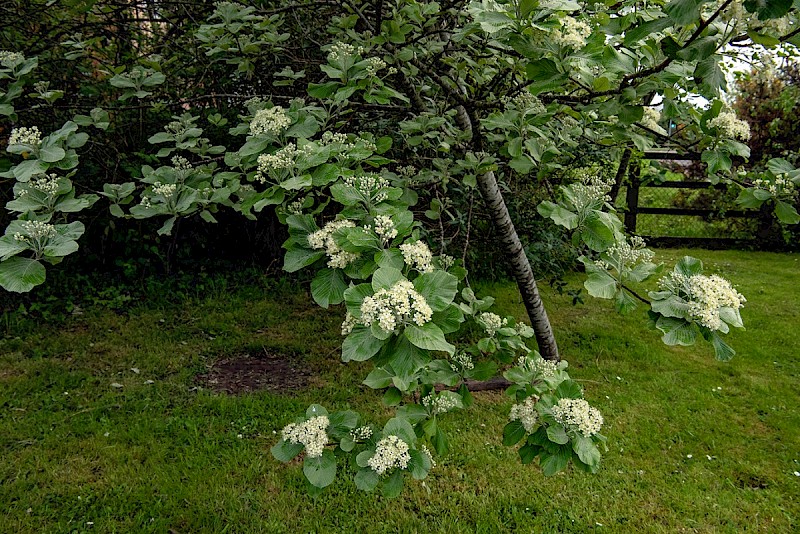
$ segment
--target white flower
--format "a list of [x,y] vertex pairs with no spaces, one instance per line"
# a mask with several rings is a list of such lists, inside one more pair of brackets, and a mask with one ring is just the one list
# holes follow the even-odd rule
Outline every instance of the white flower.
[[[428,457],[431,467],[430,469],[434,469],[437,465],[434,459],[433,458],[431,451],[428,449],[426,445],[422,444],[420,448],[421,453]],[[800,477],[800,474],[796,475]]]
[[689,277],[673,271],[661,279],[658,286],[662,289],[667,290],[688,301],[688,313],[703,326],[715,331],[722,329],[726,331],[726,327],[723,326],[720,314],[721,309],[726,308],[737,310],[743,307],[746,300],[744,296],[737,292],[727,280],[717,275],[708,276],[702,275],[696,275]]
[[172,166],[177,170],[187,171],[192,169],[191,163],[184,157],[177,155],[171,158]]
[[292,423],[283,428],[282,433],[283,440],[295,444],[303,444],[309,457],[320,457],[328,440],[326,430],[329,425],[329,420],[327,416],[313,417],[302,423]]
[[552,412],[553,416],[557,422],[565,426],[576,430],[581,433],[585,437],[590,437],[599,432],[603,424],[603,418],[599,411],[595,408],[590,406],[584,399],[560,399],[558,403],[552,407]]
[[546,112],[546,107],[539,99],[527,90],[524,90],[512,98],[505,97],[501,100],[505,103],[507,108],[512,108],[525,113],[525,114],[538,115]]
[[379,215],[375,217],[373,227],[365,226],[365,230],[374,229],[377,236],[381,238],[383,244],[385,245],[397,236],[398,232],[390,216],[383,215]]
[[535,394],[525,399],[523,403],[515,404],[511,407],[509,418],[510,421],[518,420],[523,426],[526,432],[530,434],[535,430],[538,425],[538,412],[536,409],[535,404],[539,399]]
[[571,184],[568,186],[573,193],[569,199],[579,213],[589,207],[596,207],[599,203],[610,202],[611,198],[608,194],[611,190],[613,186],[613,178],[606,180],[601,176],[586,170],[581,170],[582,175],[581,182]]
[[720,136],[731,139],[737,139],[747,140],[751,137],[749,124],[745,120],[738,119],[734,111],[721,111],[718,116],[708,121],[707,124],[708,128],[716,128]]
[[55,237],[57,235],[57,231],[54,225],[38,221],[25,221],[21,223],[24,233],[14,233],[14,239],[19,242],[24,242],[35,249],[39,249],[46,243],[48,239]]
[[626,268],[631,268],[639,262],[647,263],[652,261],[654,257],[654,253],[645,247],[645,242],[640,236],[631,236],[628,240],[620,241],[611,246],[604,253],[604,259],[595,261],[596,265],[604,269],[617,269],[619,272]]
[[580,49],[584,47],[588,38],[591,34],[591,27],[585,22],[577,20],[569,16],[565,16],[562,20],[561,28],[552,34],[552,38],[555,43],[561,46],[576,49]]
[[272,154],[260,154],[257,159],[258,167],[255,179],[261,183],[265,183],[270,171],[285,169],[293,167],[298,151],[294,143],[288,143],[287,145]]
[[432,263],[432,254],[427,244],[421,241],[417,241],[413,243],[405,243],[400,245],[400,249],[404,259],[405,264],[410,267],[415,269],[421,273],[426,273],[434,270]]
[[371,57],[366,60],[368,64],[366,68],[367,74],[370,76],[376,76],[379,71],[387,67],[387,63],[380,58],[376,57]]
[[153,184],[152,189],[153,193],[157,195],[161,195],[165,197],[165,198],[169,198],[174,195],[177,189],[177,184],[163,184],[157,181]]
[[332,44],[327,55],[327,59],[332,62],[338,62],[348,57],[362,54],[364,50],[362,46],[356,47],[348,43],[341,42],[337,42]]
[[371,437],[373,432],[371,427],[367,426],[363,426],[352,430],[350,434],[352,440],[357,442],[360,441],[365,441]]
[[333,235],[339,228],[352,228],[356,226],[351,220],[344,220],[332,221],[328,223],[320,230],[308,235],[308,242],[312,249],[325,249],[327,256],[329,257],[328,266],[334,268],[343,268],[359,258],[359,254],[343,251],[336,243]]
[[41,142],[41,133],[36,125],[31,127],[21,127],[12,129],[8,142],[9,145],[22,144],[38,147]]
[[546,360],[537,354],[533,356],[521,356],[517,361],[517,365],[525,371],[529,371],[534,373],[535,378],[542,379],[553,378],[558,371],[558,362]]
[[384,332],[393,332],[397,327],[408,323],[412,323],[418,326],[422,326],[431,320],[432,311],[422,295],[415,291],[412,283],[406,280],[401,280],[389,289],[380,289],[372,297],[365,297],[360,307],[361,315],[361,322],[366,326],[370,326],[375,322]]
[[51,196],[56,194],[59,188],[59,178],[57,174],[51,174],[49,175],[43,174],[33,178],[27,183],[25,188],[21,189],[17,192],[17,197],[23,197],[31,190],[36,190],[48,196]]
[[651,107],[643,107],[643,119],[640,121],[641,125],[652,130],[665,135],[667,132],[659,124],[662,115],[658,109]]
[[352,176],[344,178],[344,183],[349,186],[355,188],[365,202],[370,203],[377,204],[385,200],[389,197],[384,189],[388,188],[390,184],[386,178],[376,174],[366,174],[358,176]]
[[435,415],[445,413],[457,407],[457,400],[451,395],[441,394],[437,395],[433,392],[432,392],[422,399],[422,404],[429,409],[432,415]]
[[349,335],[357,324],[357,319],[348,311],[343,322],[341,326],[341,335],[345,336]]
[[497,331],[507,325],[508,321],[506,318],[502,318],[497,314],[490,312],[483,312],[477,316],[477,320],[484,328],[488,336],[494,336]]
[[409,446],[401,439],[395,435],[391,435],[378,442],[375,453],[367,462],[368,466],[380,476],[395,468],[405,469],[410,461]]
[[450,364],[451,368],[456,372],[462,371],[466,371],[474,369],[474,363],[471,356],[467,353],[462,351],[458,352],[452,357],[453,363]]
[[24,55],[18,52],[14,52],[5,50],[0,50],[0,65],[10,68],[19,63],[25,60]]
[[267,134],[278,135],[290,125],[292,121],[284,109],[280,106],[275,106],[271,108],[258,110],[255,115],[250,124],[250,132],[252,135]]

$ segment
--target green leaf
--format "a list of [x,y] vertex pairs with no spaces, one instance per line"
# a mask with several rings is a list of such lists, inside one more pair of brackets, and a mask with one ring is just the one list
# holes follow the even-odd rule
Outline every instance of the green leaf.
[[273,139],[268,137],[258,136],[250,138],[239,150],[238,153],[242,157],[261,153],[269,146]]
[[443,333],[446,334],[455,332],[459,330],[464,320],[464,315],[460,308],[454,305],[450,305],[443,311],[434,313],[432,316],[432,322],[439,326]]
[[759,20],[763,20],[774,19],[782,17],[788,13],[792,6],[794,0],[745,0],[743,4],[747,11],[751,13],[757,13]]
[[379,475],[372,469],[368,467],[363,467],[355,474],[354,480],[357,488],[362,491],[371,492],[376,488],[380,480]]
[[437,270],[432,272],[422,274],[414,280],[414,287],[425,299],[433,311],[437,312],[445,310],[453,301],[458,290],[458,279],[453,275],[444,271]]
[[660,316],[656,322],[656,328],[663,332],[662,341],[668,345],[676,345],[689,346],[694,344],[696,340],[697,332],[694,324],[682,319]]
[[569,460],[572,456],[572,449],[568,446],[560,446],[555,452],[551,453],[547,451],[543,451],[541,456],[540,463],[544,476],[551,476],[563,470],[568,464]]
[[514,446],[525,437],[527,433],[522,423],[518,420],[513,420],[506,424],[503,430],[503,445],[508,446]]
[[689,277],[700,274],[702,273],[703,265],[701,260],[690,256],[683,256],[678,262],[675,267],[676,272],[685,276]]
[[725,343],[717,332],[712,332],[710,341],[715,352],[715,358],[720,361],[730,361],[736,353],[734,349]]
[[388,387],[392,384],[392,378],[394,375],[390,373],[383,368],[375,368],[370,372],[362,383],[373,389],[382,389]]
[[555,391],[558,398],[580,399],[583,395],[582,389],[578,383],[573,380],[565,380],[559,384]]
[[34,287],[41,284],[45,281],[46,275],[45,268],[39,261],[29,258],[24,258],[15,256],[0,262],[0,286],[8,291],[21,293],[30,291]]
[[621,314],[627,314],[635,310],[637,306],[637,301],[626,289],[619,289],[616,294],[614,306],[616,311]]
[[336,472],[336,459],[332,451],[325,449],[320,457],[313,458],[306,456],[304,460],[303,471],[309,482],[314,486],[319,488],[323,488],[331,484],[335,478]]
[[344,296],[347,309],[355,318],[360,318],[361,316],[360,306],[365,297],[374,294],[371,285],[366,283],[350,287],[344,292]]
[[541,452],[542,448],[538,446],[526,444],[527,445],[522,446],[518,451],[520,458],[521,463],[524,465],[530,464]]
[[776,201],[775,214],[780,221],[785,224],[790,225],[796,224],[800,222],[800,216],[794,206],[784,201]]
[[552,425],[548,426],[546,430],[548,439],[552,442],[561,445],[563,445],[569,442],[569,437],[566,433],[565,428],[561,425]]
[[538,213],[544,217],[549,218],[559,225],[571,230],[577,227],[579,218],[577,214],[570,211],[559,205],[549,201],[542,201],[537,208]]
[[578,434],[573,440],[572,446],[573,450],[577,455],[581,462],[589,466],[592,472],[595,472],[599,466],[601,456],[599,451],[591,439],[580,434]]
[[54,163],[59,161],[64,158],[66,154],[65,150],[60,147],[56,146],[42,147],[39,152],[39,157],[42,161],[50,163]]
[[697,0],[673,0],[665,6],[664,10],[676,26],[684,26],[691,25],[700,19],[700,13],[699,8],[702,3]]
[[12,233],[8,233],[0,238],[0,260],[5,260],[27,249],[27,244],[26,244],[15,239]]
[[653,311],[667,317],[672,317],[682,319],[689,319],[689,304],[679,297],[671,294],[667,299],[651,301],[651,307]]
[[399,497],[402,492],[403,486],[403,481],[404,471],[397,469],[384,481],[381,491],[383,496],[390,499]]
[[[587,280],[583,284],[591,296],[598,298],[613,299],[617,292],[617,280],[604,270],[596,268],[588,274]],[[587,272],[590,270],[587,266]]]
[[606,213],[594,210],[587,215],[582,224],[579,233],[581,240],[591,249],[597,251],[603,251],[616,242],[616,235],[613,221],[608,217],[613,217]]
[[390,249],[375,253],[374,260],[379,267],[389,267],[401,270],[404,266],[404,262],[402,254],[399,249]]
[[340,269],[332,269],[326,268],[320,270],[312,281],[311,286],[312,297],[317,304],[324,308],[328,308],[332,304],[340,304],[344,299],[344,293],[348,286]]
[[412,324],[407,326],[404,331],[404,335],[412,345],[422,349],[436,351],[443,351],[448,352],[451,356],[455,351],[455,347],[446,341],[444,334],[440,328],[432,322],[428,322],[421,327]]
[[431,443],[435,450],[437,455],[443,456],[448,453],[449,448],[449,444],[445,434],[441,429],[442,428],[437,428],[436,433],[431,438]]
[[410,471],[413,478],[419,480],[426,478],[431,467],[430,460],[427,455],[415,449],[409,451],[410,460],[407,469]]
[[383,429],[383,433],[384,437],[390,435],[395,435],[411,446],[416,442],[416,435],[412,426],[408,420],[400,417],[394,417],[387,422]]
[[403,276],[401,271],[392,267],[381,267],[375,271],[372,281],[372,287],[375,292],[381,289],[389,289],[398,282],[405,279]]
[[296,457],[303,450],[304,446],[301,444],[293,444],[282,439],[270,449],[273,456],[278,460],[282,462],[287,463]]
[[45,162],[37,159],[35,160],[27,160],[20,163],[11,169],[14,177],[21,182],[28,182],[32,176],[44,173],[49,169],[49,165]]
[[346,362],[351,361],[364,361],[373,357],[384,345],[386,341],[375,338],[371,333],[370,329],[361,325],[357,325],[353,330],[345,339],[342,346],[342,361]]
[[722,58],[719,54],[714,54],[697,63],[694,73],[695,81],[700,82],[704,86],[716,94],[720,89],[724,90],[727,86],[725,75],[719,64]]
[[396,387],[389,387],[385,392],[382,399],[383,403],[387,406],[395,406],[399,405],[402,400],[402,392]]
[[299,247],[288,250],[284,258],[284,264],[283,269],[288,272],[295,272],[314,263],[325,256],[324,251],[316,251]]

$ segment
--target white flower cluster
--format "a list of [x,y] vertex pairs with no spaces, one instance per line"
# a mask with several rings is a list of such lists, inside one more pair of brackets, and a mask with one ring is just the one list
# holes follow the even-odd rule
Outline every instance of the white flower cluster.
[[725,138],[746,140],[751,137],[749,124],[746,121],[739,119],[734,111],[721,111],[718,116],[707,122],[708,128],[716,128],[720,135]]
[[335,241],[333,234],[338,230],[342,228],[353,228],[356,226],[354,222],[345,219],[327,223],[322,229],[314,232],[308,236],[308,242],[313,250],[324,249],[329,259],[328,266],[332,268],[344,268],[358,258],[358,254],[345,251],[340,248]]
[[450,395],[436,395],[433,391],[422,399],[422,405],[429,409],[432,415],[435,415],[445,413],[457,407],[457,402],[455,398]]
[[613,179],[605,180],[600,176],[588,173],[584,173],[581,183],[576,183],[569,185],[574,193],[573,200],[576,209],[579,213],[589,206],[593,206],[600,202],[610,202],[611,198],[608,194],[611,190],[613,186]]
[[417,241],[413,243],[403,243],[399,247],[406,265],[417,270],[419,273],[427,273],[434,270],[432,263],[433,256],[427,244],[421,241]]
[[16,64],[20,62],[24,61],[24,55],[18,52],[14,52],[5,50],[0,50],[0,64],[6,67],[11,67]]
[[57,174],[43,174],[30,180],[25,189],[21,189],[17,194],[18,197],[23,197],[32,189],[39,191],[49,196],[55,195],[60,187],[58,182],[59,178]]
[[255,115],[250,124],[250,133],[253,135],[267,134],[278,135],[291,124],[292,120],[286,112],[281,106],[275,106],[271,108],[258,110]]
[[794,198],[797,194],[797,190],[793,182],[787,179],[783,176],[778,176],[773,180],[759,178],[753,181],[753,187],[767,191],[775,198],[787,200]]
[[517,321],[514,327],[518,335],[525,338],[529,338],[533,336],[535,332],[533,330],[530,326],[525,323],[521,321]]
[[537,427],[539,414],[535,406],[536,402],[540,399],[535,395],[526,398],[523,403],[514,404],[511,408],[509,416],[510,421],[518,420],[523,426],[526,432],[530,434]]
[[353,441],[364,441],[370,438],[373,432],[371,427],[367,426],[363,426],[352,430],[350,433],[350,436]]
[[431,467],[431,469],[434,469],[437,465],[430,450],[428,449],[426,445],[422,444],[420,446],[420,452],[426,456],[428,457]]
[[448,271],[455,263],[455,258],[452,256],[444,254],[440,255],[439,260],[442,270]]
[[453,362],[449,365],[455,372],[466,371],[474,369],[474,363],[472,358],[467,352],[460,351],[455,354],[452,358]]
[[517,364],[521,369],[533,372],[535,377],[542,379],[552,378],[558,371],[558,362],[546,360],[540,356],[522,356],[517,360]]
[[380,215],[375,217],[374,226],[365,225],[365,230],[374,230],[377,236],[381,238],[383,244],[385,245],[397,236],[398,232],[390,216]]
[[507,108],[512,108],[533,115],[538,115],[546,112],[546,107],[538,98],[526,90],[524,90],[512,98],[506,97],[501,99]]
[[401,166],[396,169],[396,173],[401,176],[408,178],[412,177],[417,174],[417,168],[411,165]]
[[41,144],[41,133],[36,125],[31,127],[21,127],[12,129],[8,142],[9,145],[20,144],[24,144],[37,147]]
[[689,303],[689,313],[703,325],[712,330],[717,330],[721,328],[720,308],[731,308],[737,310],[744,306],[746,299],[732,287],[729,281],[716,275],[708,276],[696,275],[689,278],[689,293],[692,299]]
[[343,322],[341,326],[341,335],[346,336],[350,334],[354,328],[358,323],[357,319],[348,311]]
[[171,161],[173,166],[176,170],[183,171],[187,171],[192,169],[192,166],[188,159],[179,155],[177,155],[173,157],[172,156]]
[[594,264],[603,269],[616,269],[620,271],[625,268],[634,266],[637,262],[651,262],[654,257],[654,252],[646,248],[645,240],[638,236],[631,236],[629,240],[620,241],[611,246],[604,252],[609,260],[597,260]]
[[301,215],[303,212],[303,208],[304,200],[297,200],[288,204],[286,208],[286,212],[290,214],[297,215]]
[[603,418],[600,412],[596,408],[592,407],[583,399],[560,399],[558,403],[552,407],[552,412],[553,416],[557,422],[563,425],[574,429],[581,433],[585,437],[590,437],[599,432],[603,424]]
[[268,175],[270,171],[290,168],[294,165],[296,156],[298,152],[294,143],[288,143],[287,145],[272,154],[262,154],[258,156],[257,161],[258,165],[257,172],[254,178],[261,183],[266,183]]
[[157,181],[153,185],[152,190],[154,194],[163,196],[166,198],[170,198],[176,192],[177,188],[177,184],[163,184]]
[[643,117],[640,122],[641,125],[654,131],[663,134],[667,133],[665,129],[661,127],[659,123],[661,119],[661,113],[658,109],[651,107],[643,107]]
[[340,61],[350,56],[360,55],[364,53],[364,48],[360,46],[356,47],[348,43],[340,42],[335,42],[330,48],[327,57],[328,61]]
[[387,179],[377,174],[365,174],[358,176],[351,176],[344,178],[344,183],[349,186],[354,188],[361,194],[365,201],[376,204],[382,202],[388,198],[387,194],[383,189],[388,188],[390,185]]
[[302,423],[292,423],[283,428],[282,433],[283,440],[295,444],[303,444],[305,448],[307,456],[312,458],[321,456],[328,441],[326,430],[330,423],[327,416],[313,417]]
[[[793,20],[791,16],[786,16],[775,19],[770,19],[763,21],[759,20],[756,14],[747,12],[743,4],[743,0],[735,0],[720,14],[720,20],[726,23],[728,27],[726,31],[736,31],[743,32],[748,30],[776,37],[783,37],[790,33],[795,28]],[[723,4],[723,0],[717,0],[717,3],[709,3],[705,5],[706,9],[704,15],[709,16]]]
[[690,315],[702,325],[714,331],[723,328],[720,312],[720,308],[731,308],[735,310],[742,308],[747,299],[734,289],[728,280],[716,275],[709,276],[699,275],[689,277],[672,271],[659,281],[660,288],[670,291],[682,298],[688,300],[688,310]]
[[367,462],[368,466],[380,476],[395,468],[405,469],[408,465],[411,459],[408,444],[398,437],[394,435],[390,435],[378,442],[375,453]]
[[576,49],[580,49],[584,47],[588,38],[592,32],[591,28],[586,22],[578,20],[569,16],[565,16],[562,20],[561,28],[555,32],[552,36],[553,41],[560,46]]
[[502,318],[497,314],[490,312],[483,312],[477,316],[478,322],[483,326],[488,336],[494,336],[497,331],[507,325],[508,321],[506,318]]
[[370,326],[375,322],[384,332],[393,332],[400,325],[411,321],[418,326],[422,326],[431,320],[432,311],[423,296],[414,290],[412,283],[406,280],[401,280],[388,289],[380,289],[372,297],[365,297],[360,307],[361,315],[361,322],[366,326]]
[[58,234],[54,225],[38,221],[25,221],[21,223],[24,233],[14,233],[14,239],[19,242],[25,242],[32,245],[37,242],[55,237]]
[[383,69],[387,66],[386,62],[382,59],[378,57],[371,57],[366,60],[368,64],[366,68],[367,74],[370,76],[376,76],[379,71]]

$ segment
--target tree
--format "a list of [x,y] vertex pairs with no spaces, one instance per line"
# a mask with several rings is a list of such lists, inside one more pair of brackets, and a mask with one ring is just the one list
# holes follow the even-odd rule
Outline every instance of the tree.
[[[116,113],[142,113],[184,108],[147,141],[158,147],[130,182],[105,184],[101,194],[110,200],[112,216],[164,220],[159,234],[171,234],[178,220],[195,215],[212,224],[223,207],[253,218],[272,205],[289,230],[284,267],[289,272],[313,268],[312,296],[323,307],[345,303],[343,360],[372,360],[376,366],[364,383],[385,393],[389,406],[413,397],[381,431],[358,425],[358,416],[348,412],[329,414],[317,405],[285,431],[273,454],[285,461],[306,450],[304,472],[314,488],[328,486],[336,473],[336,457],[326,446],[333,439],[339,454],[357,453],[357,484],[365,490],[381,484],[388,495],[399,493],[404,471],[423,479],[432,463],[417,447],[417,436],[427,438],[440,455],[448,448],[435,417],[470,403],[466,379],[487,378],[516,360],[504,373],[516,402],[504,441],[511,446],[526,438],[519,455],[526,464],[537,457],[547,475],[563,469],[569,461],[592,471],[598,468],[601,416],[588,406],[562,364],[530,264],[497,180],[514,176],[542,182],[568,162],[570,152],[585,143],[624,153],[668,142],[701,151],[714,181],[732,172],[732,156],[748,156],[735,120],[717,97],[726,80],[720,65],[728,43],[758,42],[775,45],[798,38],[795,32],[775,34],[793,6],[783,0],[742,6],[729,0],[714,5],[691,1],[656,2],[643,11],[635,1],[615,4],[534,1],[430,2],[403,1],[324,5],[334,16],[321,34],[314,2],[260,8],[229,2],[217,3],[202,24],[189,30],[175,20],[171,3],[114,4],[99,25],[130,24],[140,49],[115,52],[136,56],[136,64],[108,67],[102,94],[116,96],[118,103],[102,102],[49,135],[19,126],[12,131],[7,151],[20,157],[1,176],[14,181],[15,199],[7,207],[20,214],[0,240],[0,285],[23,292],[44,281],[43,260],[54,262],[76,250],[81,223],[51,224],[96,203],[96,196],[76,195],[73,182],[50,171],[75,169],[89,136],[78,128],[107,129]],[[641,241],[627,238],[606,197],[612,188],[590,165],[575,168],[579,181],[560,185],[558,196],[539,205],[539,212],[570,231],[587,272],[586,288],[592,296],[614,299],[618,311],[629,312],[644,300],[665,343],[689,345],[702,335],[722,360],[734,355],[720,335],[741,325],[742,297],[724,279],[704,276],[699,261],[685,257],[646,300],[629,287],[662,271]],[[438,191],[453,183],[480,192],[518,285],[533,328],[490,313],[491,299],[478,299],[464,283],[466,269],[446,253],[434,256],[411,209],[427,193],[420,183]],[[19,115],[13,103],[30,83],[38,61],[16,52],[3,52],[1,113],[16,121]],[[71,39],[69,46],[82,52],[84,65],[111,58],[110,49],[95,55],[96,41]],[[452,336],[470,322],[487,334],[476,343],[457,349]],[[673,141],[664,135],[659,116],[682,123],[682,134]],[[42,85],[34,97],[51,105],[62,96]],[[693,108],[689,94],[702,94],[714,102],[706,111]],[[530,353],[523,340],[534,335],[544,360]],[[740,26],[742,8],[756,14],[749,27]],[[248,91],[268,81],[279,90]],[[154,52],[173,50],[184,64]],[[228,136],[208,134],[230,122]],[[433,390],[436,383],[458,388],[458,392]],[[175,49],[166,44],[173,33],[181,34]],[[228,85],[208,73],[228,73]],[[207,92],[221,84],[232,93]]]

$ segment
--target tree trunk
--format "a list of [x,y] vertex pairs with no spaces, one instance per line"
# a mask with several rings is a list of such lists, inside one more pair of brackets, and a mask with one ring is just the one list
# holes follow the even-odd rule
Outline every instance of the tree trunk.
[[[537,341],[539,351],[543,358],[550,360],[559,360],[559,352],[548,317],[540,296],[532,269],[507,208],[493,172],[490,171],[478,176],[478,185],[499,237],[517,283]],[[460,127],[466,131],[472,131],[474,144],[480,150],[482,144],[479,135],[472,127],[473,122],[464,106],[459,106],[457,118]]]

